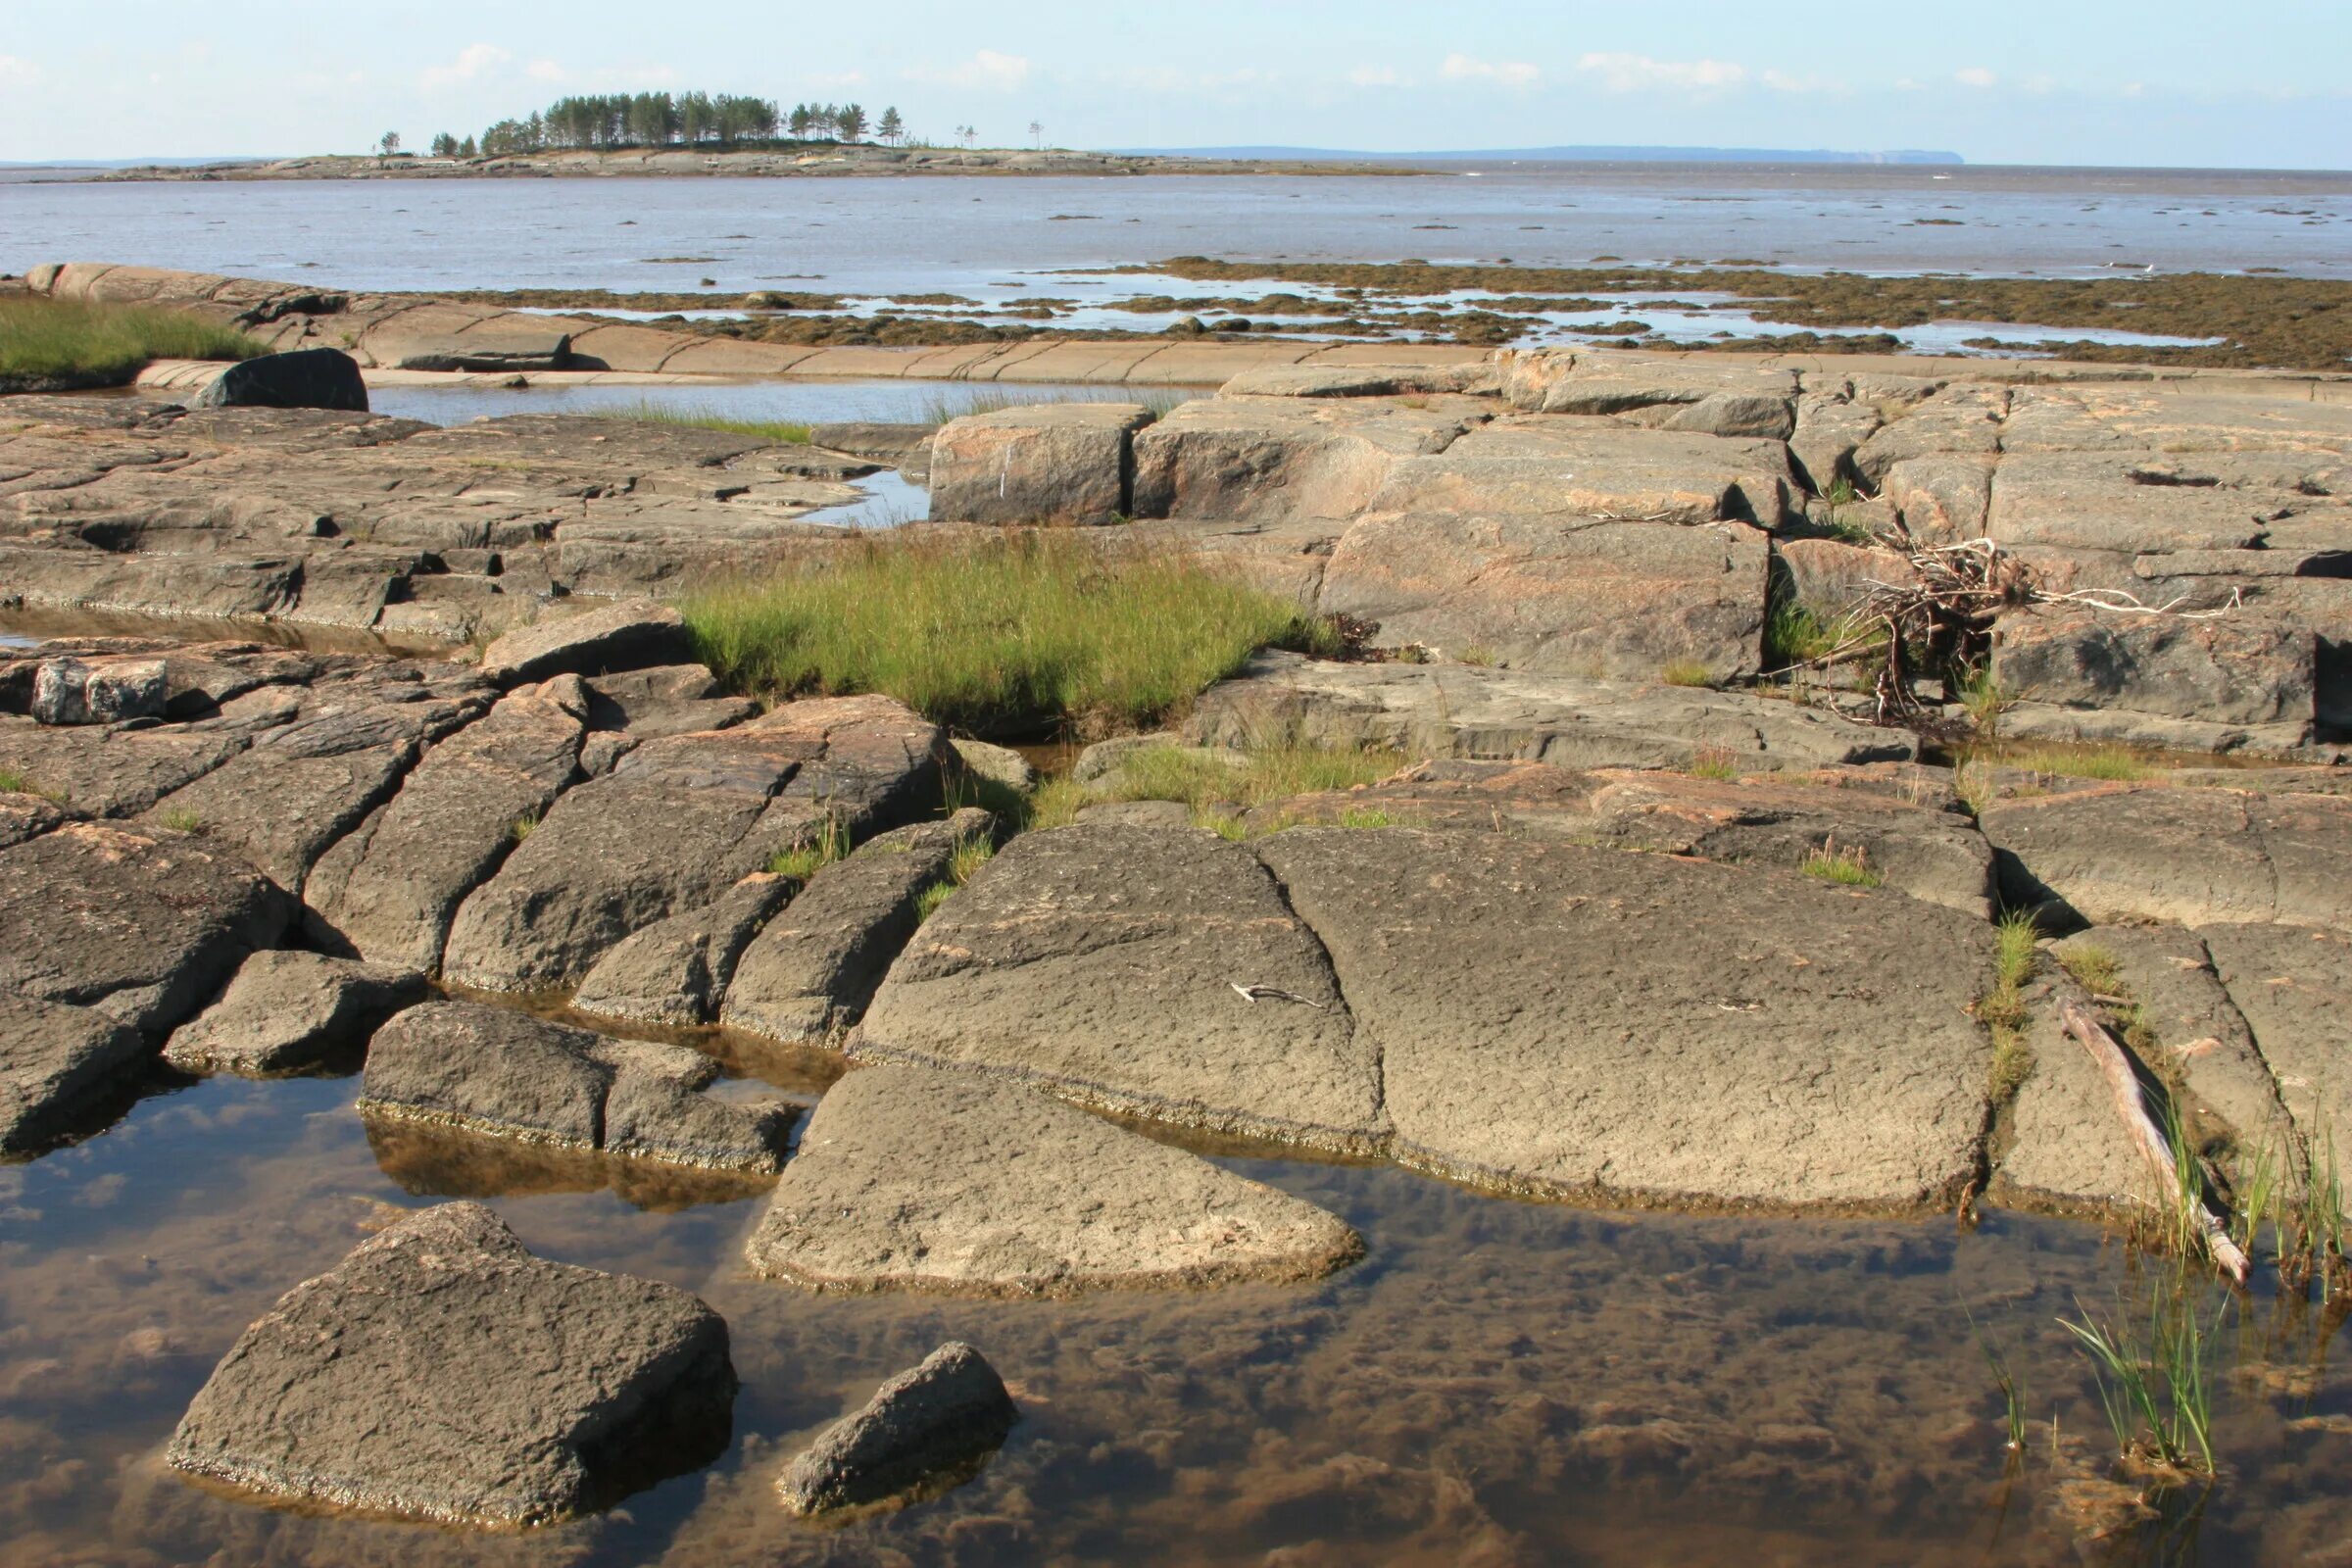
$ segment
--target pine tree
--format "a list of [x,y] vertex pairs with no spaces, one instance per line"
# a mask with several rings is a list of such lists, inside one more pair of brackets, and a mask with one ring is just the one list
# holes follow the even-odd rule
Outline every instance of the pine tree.
[[896,145],[902,141],[906,133],[904,122],[895,106],[886,108],[876,128],[880,140],[887,144]]

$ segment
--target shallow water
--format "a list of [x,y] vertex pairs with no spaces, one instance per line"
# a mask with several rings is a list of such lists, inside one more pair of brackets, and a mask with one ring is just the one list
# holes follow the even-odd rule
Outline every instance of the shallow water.
[[[688,386],[609,384],[534,385],[514,389],[478,385],[375,387],[368,390],[372,413],[448,425],[487,416],[520,414],[626,415],[647,405],[735,419],[800,423],[836,422],[933,423],[943,416],[1012,404],[1126,401],[1136,394],[1117,386],[1077,383],[995,383],[884,379],[738,381]],[[1182,397],[1194,394],[1152,388],[1152,395]]]
[[[420,1148],[368,1134],[352,1106],[355,1080],[217,1081],[153,1093],[104,1135],[0,1174],[0,1533],[21,1562],[519,1563],[2050,1563],[2079,1561],[2057,1489],[2101,1469],[2105,1428],[2057,1317],[2140,1295],[2132,1257],[2094,1226],[1994,1211],[1972,1233],[1950,1220],[1807,1221],[1610,1213],[1495,1200],[1394,1168],[1213,1154],[1233,1168],[1338,1210],[1367,1237],[1367,1260],[1319,1287],[1111,1296],[1065,1303],[812,1296],[744,1276],[737,1251],[760,1200],[744,1187],[651,1180],[469,1140]],[[332,1265],[386,1208],[482,1195],[544,1256],[660,1278],[704,1295],[728,1320],[743,1387],[731,1448],[714,1468],[643,1493],[608,1518],[514,1539],[286,1513],[187,1487],[153,1464],[180,1410],[235,1336],[289,1285]],[[2221,1477],[2184,1543],[2142,1533],[2090,1561],[2328,1562],[2352,1534],[2352,1380],[2329,1355],[2337,1323],[2256,1297],[2217,1335]],[[976,1482],[906,1511],[824,1531],[789,1523],[767,1491],[774,1472],[809,1431],[952,1336],[979,1344],[1012,1384],[1026,1419]],[[1969,1315],[2020,1373],[2037,1429],[2020,1473],[2005,1477],[2000,1409]],[[764,1063],[792,1099],[814,1100],[827,1068]]]

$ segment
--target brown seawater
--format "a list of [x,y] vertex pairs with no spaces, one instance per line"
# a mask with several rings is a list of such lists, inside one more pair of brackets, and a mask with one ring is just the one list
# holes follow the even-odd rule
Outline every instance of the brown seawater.
[[[738,1249],[762,1200],[757,1187],[678,1181],[470,1142],[368,1134],[350,1078],[160,1085],[107,1132],[0,1174],[0,1561],[12,1564],[327,1564],[1208,1563],[1618,1564],[2352,1563],[2352,1379],[2332,1353],[2342,1315],[2200,1285],[2215,1385],[2218,1481],[2172,1490],[2132,1529],[2082,1544],[2085,1526],[2112,1519],[2114,1444],[2061,1315],[2127,1313],[2168,1268],[2093,1225],[1989,1209],[1973,1232],[1947,1218],[1822,1221],[1598,1211],[1496,1200],[1398,1169],[1209,1152],[1225,1165],[1339,1211],[1366,1236],[1366,1260],[1321,1285],[1032,1301],[809,1295],[745,1275]],[[454,1195],[484,1196],[542,1256],[662,1279],[701,1294],[728,1319],[743,1388],[726,1457],[591,1521],[514,1537],[284,1511],[187,1486],[155,1461],[183,1406],[240,1331],[289,1286],[328,1267],[391,1211]],[[814,1430],[949,1337],[978,1344],[1011,1383],[1025,1419],[975,1481],[915,1506],[828,1529],[789,1521],[772,1498],[774,1471]],[[2026,1454],[2011,1460],[1984,1343],[2017,1371],[2033,1425]],[[830,1064],[731,1053],[806,1103],[821,1094]]]

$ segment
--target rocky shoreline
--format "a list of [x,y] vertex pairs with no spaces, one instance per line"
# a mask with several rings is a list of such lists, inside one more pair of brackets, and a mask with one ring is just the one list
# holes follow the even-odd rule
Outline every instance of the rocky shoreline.
[[[728,1322],[837,1295],[912,1296],[1040,1314],[1129,1292],[1335,1317],[1319,1284],[1386,1262],[1357,1216],[1238,1170],[1223,1150],[1590,1208],[1874,1219],[1993,1208],[2125,1218],[2171,1202],[2073,1021],[2094,1015],[2177,1117],[2184,1160],[2285,1149],[2301,1191],[2352,1180],[2344,976],[2352,970],[2352,412],[2306,378],[2049,367],[1777,363],[1540,351],[1460,364],[1267,365],[1170,412],[1094,403],[980,413],[930,432],[815,430],[808,445],[681,426],[527,416],[444,429],[349,411],[185,407],[143,396],[0,399],[0,584],[17,606],[324,626],[422,647],[340,652],[164,634],[22,638],[0,660],[0,1143],[15,1159],[63,1159],[176,1074],[360,1073],[356,1114],[388,1171],[416,1140],[455,1149],[468,1192],[611,1187],[659,1209],[754,1195],[726,1277],[695,1290],[545,1258],[477,1202],[406,1212],[251,1323],[187,1407],[161,1462],[246,1496],[483,1528],[563,1527],[726,1450],[751,1340]],[[868,546],[808,517],[885,462],[924,476],[940,539],[1049,527],[1095,550],[1172,550],[1348,628],[1347,658],[1260,651],[1151,736],[1115,736],[1074,760],[1066,825],[1038,825],[1034,780],[890,696],[725,691],[668,599],[699,583]],[[950,1342],[762,1480],[791,1514],[876,1506],[980,1476],[1033,1403],[967,1345]],[[1791,653],[1790,628],[1887,604],[1953,547],[1988,556],[2007,584],[1952,633],[1980,670],[1899,682]],[[43,285],[173,294],[311,341],[351,312],[244,280],[61,268]],[[1383,760],[1374,783],[1244,795],[1266,758],[1318,750]],[[514,345],[496,314],[410,322],[389,315],[352,345],[382,366],[400,330]],[[763,1050],[824,1063],[812,1087],[724,1077]],[[1596,1412],[1578,1442],[1698,1445]]]
[[144,166],[75,176],[85,182],[653,177],[1032,176],[1386,176],[1425,174],[1432,170],[1375,163],[1330,163],[1100,153],[1065,149],[956,149],[846,145],[788,151],[727,151],[643,148],[607,151],[576,150],[461,159],[410,155],[394,157],[329,155],[194,165]]

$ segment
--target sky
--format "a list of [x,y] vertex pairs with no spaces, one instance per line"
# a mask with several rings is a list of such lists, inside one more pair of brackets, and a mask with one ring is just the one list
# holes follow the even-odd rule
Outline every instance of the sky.
[[688,88],[900,108],[913,133],[944,142],[969,123],[985,145],[1027,145],[1033,121],[1050,143],[1074,147],[1299,145],[1392,151],[1582,144],[1949,149],[1976,163],[2352,169],[2352,0],[1984,0],[1869,4],[1472,0],[1198,0],[1158,4],[897,0],[884,7],[698,0],[691,6],[572,0],[561,6],[416,0],[387,5],[117,0],[101,28],[67,5],[12,4],[0,39],[0,162],[359,152],[392,129],[415,149],[444,128],[463,135],[569,92]]

